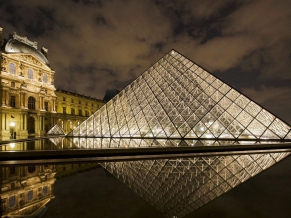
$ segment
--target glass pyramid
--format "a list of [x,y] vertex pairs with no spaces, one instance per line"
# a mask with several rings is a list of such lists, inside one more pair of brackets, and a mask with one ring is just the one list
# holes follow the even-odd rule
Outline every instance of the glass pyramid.
[[47,133],[47,135],[65,135],[64,130],[57,124],[51,128]]
[[82,123],[78,127],[68,134],[68,136],[86,137],[99,137],[174,138],[222,139],[291,139],[290,126],[251,100],[177,52],[172,50],[146,71],[116,96]]
[[160,211],[169,217],[183,217],[223,194],[269,167],[290,154],[288,153],[271,153],[269,154],[254,154],[226,156],[199,157],[193,158],[169,159],[138,161],[113,162],[101,163],[102,166]]

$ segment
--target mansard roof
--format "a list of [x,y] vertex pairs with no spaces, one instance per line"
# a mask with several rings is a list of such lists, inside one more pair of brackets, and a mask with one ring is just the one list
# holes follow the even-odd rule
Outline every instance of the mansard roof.
[[45,56],[41,51],[37,50],[37,44],[36,42],[32,42],[30,41],[25,37],[18,36],[16,33],[12,33],[14,34],[11,34],[9,39],[6,43],[4,47],[5,52],[8,53],[14,54],[18,53],[31,54],[35,56],[37,58],[42,62],[48,66],[50,65],[47,58]]

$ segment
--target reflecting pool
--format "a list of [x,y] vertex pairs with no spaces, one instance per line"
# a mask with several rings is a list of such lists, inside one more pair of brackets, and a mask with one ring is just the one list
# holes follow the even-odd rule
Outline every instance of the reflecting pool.
[[[74,139],[57,137],[44,140],[38,140],[7,144],[1,146],[1,158],[10,153],[20,153],[19,160],[0,160],[1,176],[1,212],[3,217],[29,216],[38,217],[203,217],[273,217],[275,209],[277,214],[290,215],[291,211],[287,203],[291,196],[289,185],[291,181],[290,158],[286,158],[289,154],[289,144],[283,149],[272,149],[273,142],[231,141],[159,140],[147,140],[135,139],[117,140],[81,138]],[[146,157],[141,157],[131,160],[129,155],[135,155],[135,153],[126,153],[126,159],[122,160],[115,159],[98,161],[88,155],[80,157],[75,154],[69,157],[61,155],[50,159],[46,152],[57,151],[65,153],[69,151],[94,151],[112,149],[113,152],[127,150],[129,146],[137,149],[150,148],[158,148],[158,157],[149,152]],[[237,146],[262,146],[262,150],[248,151],[244,150],[236,151]],[[210,150],[204,153],[205,147],[212,149],[216,147],[226,147],[227,153],[219,154]],[[192,153],[187,150],[181,150],[180,154],[166,153],[173,150],[162,149],[174,148],[193,148]],[[262,173],[263,171],[281,160],[282,162]],[[43,153],[42,163],[36,162]],[[30,161],[30,157],[25,154],[36,154]],[[253,177],[261,172],[261,174],[245,183],[244,182]],[[100,154],[93,153],[98,158]]]

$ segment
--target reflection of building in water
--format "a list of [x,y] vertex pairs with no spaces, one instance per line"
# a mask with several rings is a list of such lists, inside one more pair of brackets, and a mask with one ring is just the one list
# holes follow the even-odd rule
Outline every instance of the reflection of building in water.
[[88,171],[101,167],[99,164],[100,163],[83,163],[79,162],[81,163],[71,163],[59,165],[56,165],[56,177],[57,179],[69,176],[80,173]]
[[151,160],[141,161],[114,162],[102,163],[101,165],[155,207],[162,212],[170,217],[183,217],[242,183],[286,157],[290,153],[271,153],[269,154],[260,154],[240,155],[226,156],[204,157],[192,158],[170,159]]
[[54,78],[55,73],[50,66],[48,59],[48,50],[43,48],[39,52],[36,42],[29,41],[26,37],[21,37],[15,33],[11,34],[7,40],[2,38],[2,28],[0,28],[0,43],[1,51],[0,56],[1,62],[0,71],[1,69],[0,80],[0,134],[2,139],[7,139],[10,137],[18,137],[37,136],[45,134],[49,129],[57,123],[67,132],[71,130],[104,104],[98,99],[61,90],[56,90]]
[[23,217],[32,215],[37,218],[41,213],[45,212],[45,205],[54,197],[53,192],[53,185],[55,181],[55,176],[56,170],[55,166],[50,165],[40,166],[36,166],[33,165],[29,166],[19,166],[1,167],[1,206],[2,216],[13,217],[16,215]]

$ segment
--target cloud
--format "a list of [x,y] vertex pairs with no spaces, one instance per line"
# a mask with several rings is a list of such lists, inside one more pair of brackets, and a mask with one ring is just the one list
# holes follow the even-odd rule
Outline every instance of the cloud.
[[194,1],[165,1],[161,0],[136,2],[132,0],[116,1],[46,1],[29,0],[25,1],[0,1],[2,6],[0,10],[0,24],[4,29],[5,35],[15,30],[20,35],[26,35],[30,40],[39,42],[39,47],[43,46],[49,49],[49,58],[52,68],[56,71],[55,78],[57,88],[73,89],[78,92],[97,97],[102,98],[106,89],[113,88],[122,89],[159,59],[172,48],[177,50],[211,72],[226,72],[233,68],[238,69],[235,74],[246,74],[255,71],[262,83],[274,79],[291,79],[289,71],[291,62],[290,57],[290,30],[289,25],[291,17],[290,1],[286,0],[265,0],[247,1],[249,0],[231,1],[198,0]]

